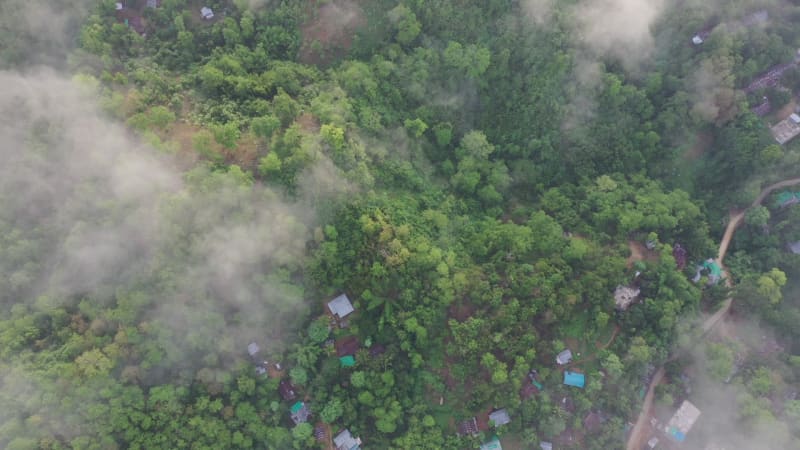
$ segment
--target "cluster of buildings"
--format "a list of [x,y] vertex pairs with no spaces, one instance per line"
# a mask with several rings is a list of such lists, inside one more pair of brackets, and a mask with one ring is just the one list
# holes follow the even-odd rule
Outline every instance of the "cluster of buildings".
[[[298,399],[298,393],[295,387],[289,379],[282,379],[278,386],[278,393],[285,402],[290,402],[289,413],[289,418],[295,426],[308,422],[313,417],[313,413],[308,402],[303,399]],[[348,326],[347,317],[356,311],[349,299],[344,293],[327,303],[327,309],[339,327],[344,328]],[[261,350],[257,343],[251,342],[247,347],[247,351],[255,366],[256,374],[261,375],[269,374],[272,378],[283,378],[283,371],[280,363],[271,364],[267,361],[259,358]],[[337,340],[335,344],[331,342],[334,346],[342,367],[351,367],[355,365],[355,354],[359,347],[359,341],[354,335]],[[352,435],[351,431],[345,428],[335,435],[332,440],[335,450],[359,450],[362,443],[361,439]],[[313,432],[317,440],[328,441],[328,428],[320,423]]]
[[[121,0],[115,3],[115,8],[117,21],[124,24],[140,35],[146,37],[146,24],[142,14],[146,8],[155,9],[161,6],[162,0]],[[213,10],[207,6],[203,6],[200,10],[200,17],[204,20],[209,21],[215,18]]]

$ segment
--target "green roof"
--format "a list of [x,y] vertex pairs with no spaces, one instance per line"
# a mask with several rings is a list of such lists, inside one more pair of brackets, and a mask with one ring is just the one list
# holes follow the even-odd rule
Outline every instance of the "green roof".
[[710,274],[719,277],[722,275],[722,271],[720,265],[715,261],[713,260],[709,262],[707,261],[702,264],[704,268],[709,270]]
[[355,360],[353,356],[352,355],[348,355],[340,358],[339,357],[340,361],[342,367],[351,367],[355,365]]
[[303,402],[298,401],[298,402],[293,405],[292,404],[291,410],[290,408],[291,413],[296,413],[302,409],[304,405]]
[[502,447],[499,440],[497,436],[494,436],[490,441],[481,445],[480,450],[502,450]]
[[786,204],[792,202],[796,200],[800,200],[800,192],[795,193],[789,191],[785,191],[778,194],[777,198],[778,202],[778,206]]

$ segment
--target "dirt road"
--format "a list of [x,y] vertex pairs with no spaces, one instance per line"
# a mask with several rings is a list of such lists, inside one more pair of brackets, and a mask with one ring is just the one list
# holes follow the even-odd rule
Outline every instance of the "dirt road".
[[[664,374],[663,365],[656,373],[651,382],[640,413],[636,423],[631,432],[625,450],[640,450],[647,438],[646,428],[648,420],[651,415],[655,387],[659,384]],[[747,210],[732,213],[720,244],[717,260],[723,270],[727,286],[732,287],[732,280],[723,263],[728,247],[737,227],[742,223]],[[733,299],[727,297],[718,311],[706,319],[702,325],[703,335],[707,335],[724,317],[730,310]],[[800,184],[800,178],[794,178],[779,182],[764,188],[748,209],[758,206],[773,190]]]

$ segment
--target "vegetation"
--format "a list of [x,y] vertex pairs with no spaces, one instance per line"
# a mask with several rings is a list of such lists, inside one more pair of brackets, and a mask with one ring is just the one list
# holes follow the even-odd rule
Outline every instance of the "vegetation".
[[[0,92],[0,106],[14,126],[0,125],[1,155],[8,163],[0,172],[0,445],[9,449],[327,448],[314,432],[349,429],[368,448],[474,449],[494,435],[525,449],[552,440],[558,448],[621,449],[625,425],[639,414],[642,390],[656,366],[667,365],[668,379],[656,392],[659,406],[673,411],[687,395],[680,382],[683,367],[697,363],[716,386],[735,380],[737,423],[756,431],[778,426],[774,449],[800,438],[800,400],[783,395],[798,388],[800,257],[785,248],[800,237],[800,207],[776,207],[776,194],[746,212],[726,258],[737,312],[780,336],[781,348],[770,358],[743,362],[735,345],[717,338],[692,357],[670,357],[675,348],[695,345],[701,338],[696,319],[729,295],[727,286],[692,282],[696,264],[716,255],[727,212],[748,207],[764,185],[795,176],[800,144],[774,145],[764,120],[749,110],[765,95],[776,108],[795,100],[781,88],[745,96],[741,90],[760,72],[791,60],[800,41],[797,5],[775,7],[769,27],[716,27],[702,46],[691,46],[691,36],[708,24],[740,20],[750,9],[679,5],[664,7],[652,22],[653,47],[624,53],[580,40],[573,28],[586,18],[574,1],[531,12],[530,3],[507,0],[415,1],[208,1],[215,18],[200,18],[198,1],[162,0],[155,9],[130,0],[117,12],[114,0],[92,1],[62,39],[76,45],[53,57],[62,75],[41,74],[42,57],[20,51],[54,48],[54,38],[18,30],[19,13],[0,14],[0,63],[9,93]],[[555,356],[567,348],[574,353],[568,369],[586,375],[584,389],[566,386]],[[337,321],[324,304],[345,292],[356,311]],[[619,285],[639,288],[637,300],[624,311],[615,307],[614,291]],[[313,411],[310,423],[293,424],[288,409],[300,399]],[[512,423],[489,430],[488,412],[505,407]],[[478,416],[480,434],[460,436],[458,422]],[[20,73],[30,73],[43,98],[27,92]],[[784,87],[795,90],[800,78],[796,69],[783,75]],[[690,261],[683,271],[674,255],[679,243]],[[290,382],[298,397],[287,401],[279,382]],[[348,339],[358,350],[340,352]],[[248,358],[250,341],[262,348]]]

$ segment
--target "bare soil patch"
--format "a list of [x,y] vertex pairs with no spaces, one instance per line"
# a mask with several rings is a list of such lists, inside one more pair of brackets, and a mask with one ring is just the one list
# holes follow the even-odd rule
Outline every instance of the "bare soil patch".
[[657,261],[659,257],[657,252],[649,250],[640,242],[633,240],[629,240],[628,243],[629,249],[631,253],[627,260],[627,267],[631,268],[636,261]]
[[308,7],[308,19],[302,26],[303,41],[299,57],[300,61],[307,64],[324,65],[328,64],[347,53],[351,46],[356,31],[366,24],[364,13],[360,6],[353,0],[335,0],[321,4],[316,0],[310,0]]

